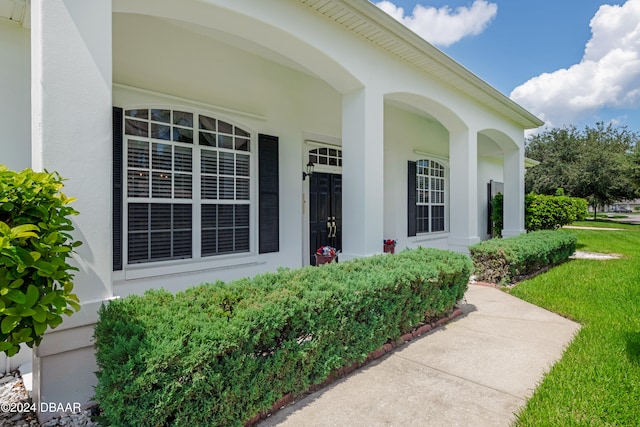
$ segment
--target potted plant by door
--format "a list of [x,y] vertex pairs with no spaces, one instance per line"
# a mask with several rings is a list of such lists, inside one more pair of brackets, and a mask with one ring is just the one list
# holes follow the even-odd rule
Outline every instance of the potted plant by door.
[[393,239],[387,239],[383,241],[383,252],[386,253],[394,254],[397,241]]
[[333,262],[337,259],[337,253],[336,249],[330,246],[323,246],[318,248],[315,254],[316,266]]

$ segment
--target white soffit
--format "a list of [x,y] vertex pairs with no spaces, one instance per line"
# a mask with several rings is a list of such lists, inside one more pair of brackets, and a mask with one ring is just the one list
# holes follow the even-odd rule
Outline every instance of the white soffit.
[[367,0],[297,0],[310,8],[359,35],[431,76],[464,93],[493,110],[498,112],[527,129],[537,128],[545,123],[475,75],[438,49],[423,39]]
[[0,18],[4,18],[14,22],[22,24],[24,22],[26,6],[26,0],[0,0]]

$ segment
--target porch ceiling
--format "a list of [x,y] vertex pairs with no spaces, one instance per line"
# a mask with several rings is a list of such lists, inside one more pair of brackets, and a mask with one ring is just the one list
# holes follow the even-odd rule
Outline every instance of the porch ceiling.
[[4,18],[18,23],[23,23],[25,18],[26,4],[26,0],[0,0],[0,18]]
[[413,114],[423,118],[429,121],[440,123],[435,117],[424,110],[416,107],[408,103],[402,102],[398,100],[392,99],[386,99],[385,102],[390,105],[395,107],[409,112]]
[[284,55],[269,48],[220,30],[213,28],[177,20],[164,18],[157,18],[168,24],[172,25],[190,32],[196,33],[211,39],[220,41],[249,53],[279,64],[305,74],[318,78],[318,76],[308,69],[303,67],[298,63],[292,60]]
[[532,129],[541,126],[544,122],[498,91],[438,49],[407,28],[367,0],[297,0],[318,13],[332,20],[414,66],[425,73],[462,92],[484,105],[517,123],[525,129]]
[[494,141],[487,136],[480,133],[477,138],[477,153],[478,157],[483,157],[502,158],[504,154],[503,149]]

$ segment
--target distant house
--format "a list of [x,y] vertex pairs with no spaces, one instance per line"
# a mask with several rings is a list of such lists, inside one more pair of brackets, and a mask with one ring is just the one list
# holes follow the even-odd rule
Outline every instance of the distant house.
[[175,291],[206,281],[234,279],[276,269],[309,265],[316,247],[329,244],[341,250],[340,261],[383,252],[382,239],[398,239],[398,249],[426,246],[465,251],[469,245],[487,237],[487,185],[491,180],[505,184],[505,236],[523,233],[524,131],[542,125],[540,120],[365,0],[105,0],[83,1],[43,0],[0,0],[0,88],[1,162],[12,168],[54,169],[67,179],[65,193],[77,198],[76,236],[84,242],[77,255],[76,289],[83,309],[46,337],[34,356],[34,397],[37,402],[89,402],[95,382],[92,334],[99,306],[111,298],[162,287]]

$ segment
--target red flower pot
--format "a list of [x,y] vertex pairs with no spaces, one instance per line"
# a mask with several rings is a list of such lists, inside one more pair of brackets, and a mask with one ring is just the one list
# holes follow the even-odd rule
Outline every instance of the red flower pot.
[[317,266],[324,264],[331,263],[335,261],[336,257],[335,255],[331,256],[327,256],[318,254],[315,254],[316,263],[316,267]]

